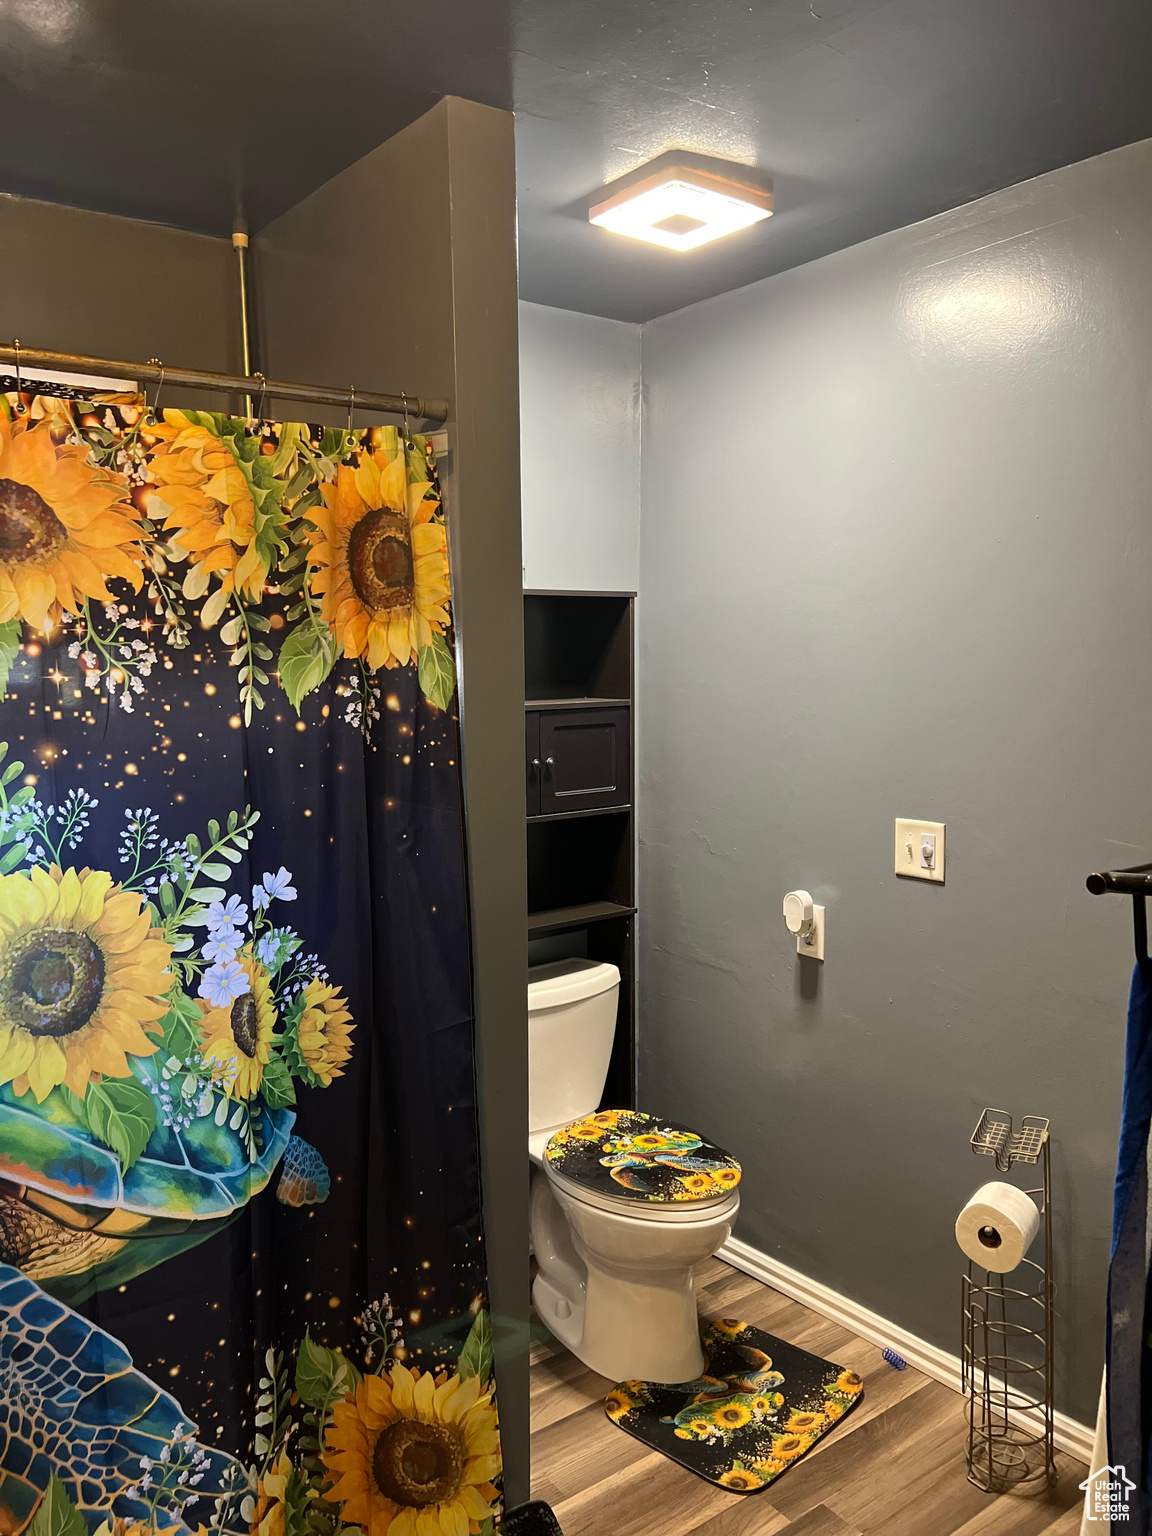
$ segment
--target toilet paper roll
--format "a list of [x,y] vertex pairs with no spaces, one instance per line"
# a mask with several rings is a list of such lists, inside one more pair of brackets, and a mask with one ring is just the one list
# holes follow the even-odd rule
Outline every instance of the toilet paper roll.
[[959,1214],[955,1229],[957,1242],[966,1256],[987,1270],[997,1273],[1006,1273],[1018,1267],[1039,1230],[1039,1210],[1032,1198],[1016,1187],[1002,1182],[991,1182],[979,1188]]

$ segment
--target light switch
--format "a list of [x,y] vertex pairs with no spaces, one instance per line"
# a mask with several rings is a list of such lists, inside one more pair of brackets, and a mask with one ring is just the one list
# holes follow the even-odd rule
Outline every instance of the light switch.
[[894,867],[897,875],[940,883],[945,883],[945,827],[943,823],[897,819],[895,823],[895,848]]

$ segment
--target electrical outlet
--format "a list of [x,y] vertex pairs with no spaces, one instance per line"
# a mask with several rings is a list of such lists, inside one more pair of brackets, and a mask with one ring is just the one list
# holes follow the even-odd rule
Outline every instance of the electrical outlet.
[[939,883],[945,883],[945,824],[896,818],[894,867],[897,875]]

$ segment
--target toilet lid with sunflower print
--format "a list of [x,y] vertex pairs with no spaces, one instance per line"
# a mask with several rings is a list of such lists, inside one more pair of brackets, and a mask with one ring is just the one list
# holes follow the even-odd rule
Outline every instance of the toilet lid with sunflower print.
[[741,1180],[741,1167],[734,1157],[690,1129],[640,1111],[604,1109],[572,1123],[555,1133],[546,1144],[544,1155],[548,1168],[590,1195],[663,1204],[700,1203],[731,1195]]

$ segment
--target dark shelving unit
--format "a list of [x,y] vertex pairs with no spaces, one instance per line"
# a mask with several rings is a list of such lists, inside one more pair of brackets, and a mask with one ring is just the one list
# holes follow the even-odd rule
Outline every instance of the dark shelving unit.
[[602,1105],[629,1108],[635,1105],[635,823],[634,818],[633,593],[534,591],[524,593],[529,963],[572,956],[610,962],[619,967],[621,979],[616,1038]]

